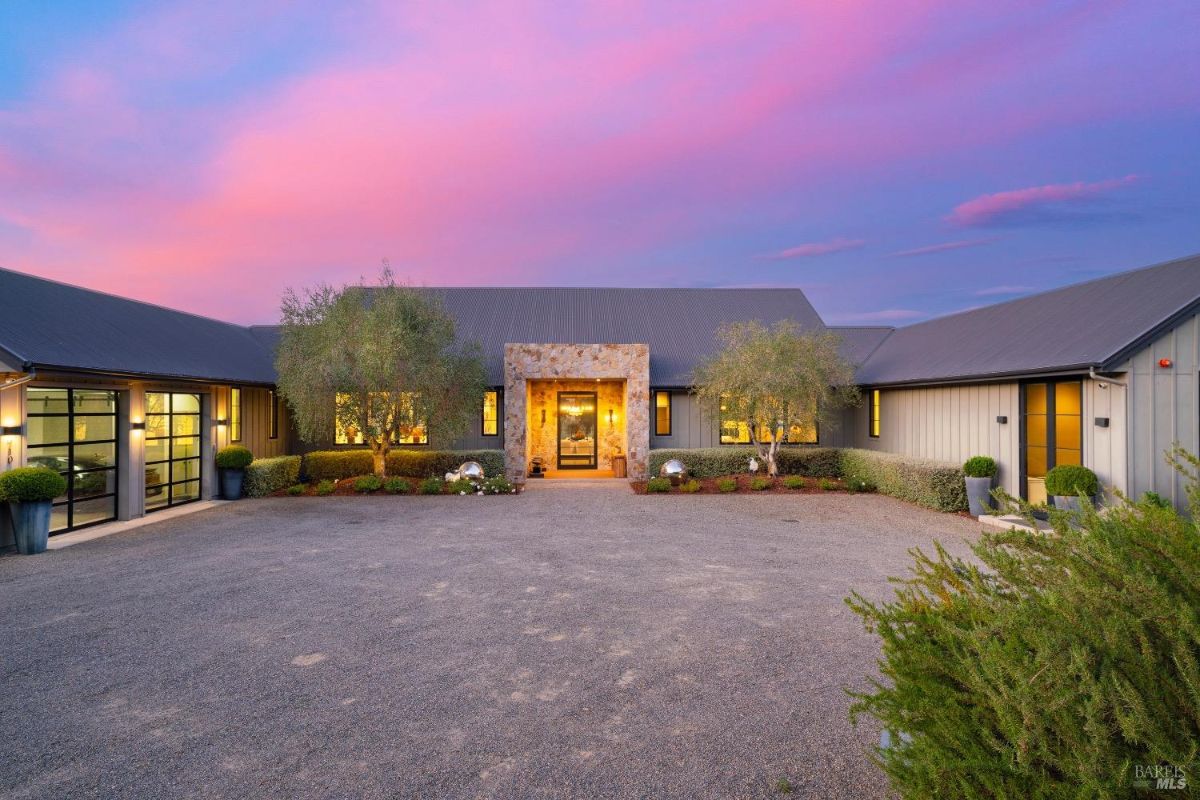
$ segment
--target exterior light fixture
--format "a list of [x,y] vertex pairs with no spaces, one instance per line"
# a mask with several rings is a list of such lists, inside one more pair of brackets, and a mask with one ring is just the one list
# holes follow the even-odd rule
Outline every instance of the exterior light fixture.
[[608,411],[608,420],[609,426],[611,429],[614,425],[614,411],[610,408]]
[[1173,364],[1172,360],[1168,358],[1163,358],[1158,361],[1158,366],[1165,369],[1170,368]]
[[22,432],[22,427],[19,425],[5,425],[0,428],[0,435],[5,436],[20,436]]
[[224,418],[219,418],[215,420],[215,424],[219,427],[223,427],[227,425],[227,420]]
[[541,425],[545,427],[546,421],[546,409],[543,407],[541,410]]
[[1000,415],[996,417],[996,422],[999,424],[1007,424],[1009,418],[1005,415]]
[[146,423],[143,419],[143,421],[134,421],[130,423],[130,427],[131,431],[142,432],[146,430]]

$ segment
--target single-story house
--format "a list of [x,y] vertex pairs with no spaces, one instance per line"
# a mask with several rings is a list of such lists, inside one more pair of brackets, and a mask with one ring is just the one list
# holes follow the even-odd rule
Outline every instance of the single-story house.
[[[1040,501],[1044,474],[1057,463],[1084,463],[1107,485],[1133,496],[1152,489],[1183,507],[1182,485],[1162,458],[1174,442],[1200,451],[1200,260],[1199,255],[898,328],[826,326],[800,289],[546,288],[432,288],[456,321],[459,338],[481,343],[490,383],[473,430],[457,442],[430,442],[418,420],[400,446],[446,449],[503,448],[510,477],[523,481],[534,458],[552,470],[611,470],[615,458],[626,462],[630,477],[644,477],[650,449],[726,446],[748,441],[744,422],[703,412],[689,392],[693,368],[718,346],[713,333],[722,323],[755,319],[768,324],[788,318],[806,329],[838,332],[864,392],[863,406],[843,411],[839,425],[789,431],[789,446],[852,446],[955,462],[980,453],[998,459],[1001,485],[1013,494]],[[291,428],[286,402],[276,394],[273,353],[278,327],[241,326],[0,269],[0,471],[25,464],[45,464],[69,476],[69,492],[55,504],[53,526],[56,533],[214,496],[213,452],[228,443],[243,442],[259,457],[299,452],[309,447],[359,447],[357,431],[331,431],[326,442],[301,443]]]

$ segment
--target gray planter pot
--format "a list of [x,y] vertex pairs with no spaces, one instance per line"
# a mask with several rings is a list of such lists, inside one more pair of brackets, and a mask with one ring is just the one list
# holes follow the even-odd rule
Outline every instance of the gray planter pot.
[[51,501],[35,502],[9,503],[15,542],[18,552],[22,554],[38,554],[46,551],[47,547],[52,505]]
[[236,500],[241,498],[245,471],[242,469],[223,469],[221,472],[221,478],[222,496],[227,500]]
[[[1054,507],[1060,510],[1065,510],[1077,512],[1081,511],[1080,502],[1080,498],[1076,496],[1061,496],[1055,495],[1053,498]],[[1092,496],[1091,501],[1093,506],[1097,505],[1097,498]]]
[[966,477],[965,481],[970,515],[977,516],[994,513],[991,495],[992,483],[993,479],[989,477]]

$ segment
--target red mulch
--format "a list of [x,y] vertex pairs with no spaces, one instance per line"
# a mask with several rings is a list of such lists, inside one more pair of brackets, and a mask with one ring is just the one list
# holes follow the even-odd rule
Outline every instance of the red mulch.
[[[743,475],[731,475],[708,479],[697,479],[701,485],[701,489],[694,494],[820,494],[832,492],[848,492],[843,481],[835,479],[824,479],[836,484],[836,489],[826,490],[819,488],[819,483],[822,479],[814,478],[804,478],[804,487],[800,489],[788,489],[783,484],[782,479],[775,479],[770,488],[759,490],[750,489],[753,476]],[[721,492],[717,487],[717,481],[732,478],[737,481],[738,487],[735,491]],[[636,494],[649,494],[646,490],[647,481],[631,481],[630,485]],[[683,492],[677,487],[673,487],[669,493],[685,495],[690,493]]]
[[[361,493],[354,491],[354,484],[359,476],[339,480],[336,482],[334,491],[329,496],[358,496],[389,495],[382,489],[373,492]],[[305,493],[298,495],[290,495],[286,489],[274,492],[269,496],[276,497],[305,496],[318,496],[314,490],[318,482],[312,482],[306,485]],[[405,478],[411,487],[407,495],[421,495],[418,489],[421,479]],[[518,495],[523,488],[517,485]],[[404,493],[394,496],[406,496]],[[505,496],[503,495],[484,495],[488,496]],[[443,490],[443,494],[449,493]]]

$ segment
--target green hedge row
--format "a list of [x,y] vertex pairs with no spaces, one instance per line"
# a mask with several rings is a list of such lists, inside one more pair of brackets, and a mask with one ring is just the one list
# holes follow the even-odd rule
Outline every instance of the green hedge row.
[[[749,458],[757,455],[753,447],[715,447],[688,449],[658,449],[650,451],[649,462],[650,476],[657,476],[663,463],[672,459],[680,460],[687,468],[690,475],[697,478],[711,478],[747,472]],[[814,477],[838,478],[842,476],[840,451],[832,448],[808,447],[780,448],[777,458],[781,474]]]
[[962,467],[943,462],[912,458],[896,454],[857,449],[841,450],[841,461],[844,478],[859,479],[875,485],[878,492],[936,510],[948,512],[964,511],[968,508]]
[[[415,478],[442,477],[445,473],[457,469],[464,461],[476,461],[480,463],[486,476],[504,474],[504,459],[502,450],[447,451],[429,450],[391,450],[386,459],[386,470],[389,475]],[[334,451],[316,451],[304,454],[302,473],[307,481],[336,480],[374,473],[372,452],[360,448]]]
[[246,467],[243,490],[248,497],[262,497],[297,483],[301,468],[301,456],[281,456],[279,457],[255,459]]

